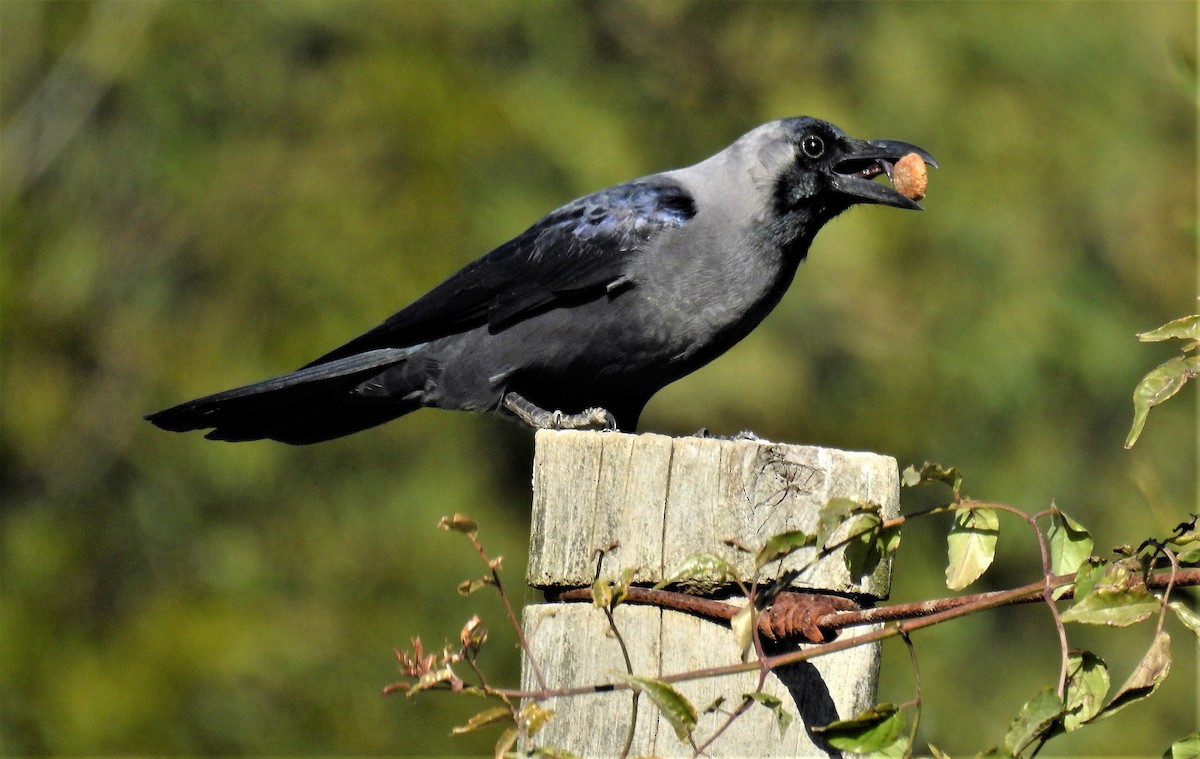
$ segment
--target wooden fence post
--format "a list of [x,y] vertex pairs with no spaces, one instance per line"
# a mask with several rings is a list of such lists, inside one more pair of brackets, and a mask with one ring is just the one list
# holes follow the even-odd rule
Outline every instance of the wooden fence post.
[[[620,546],[601,563],[600,576],[617,581],[624,567],[636,567],[635,582],[654,583],[668,576],[685,557],[697,552],[716,553],[732,563],[748,578],[754,559],[721,544],[725,537],[756,547],[772,534],[797,529],[815,532],[817,510],[833,497],[881,503],[885,519],[898,513],[899,483],[895,459],[886,456],[765,442],[568,431],[538,431],[534,469],[533,518],[527,583],[537,588],[591,586],[597,574],[596,550],[619,540]],[[782,699],[784,709],[797,719],[782,736],[771,711],[758,706],[743,715],[705,753],[715,757],[822,756],[838,753],[807,729],[851,716],[875,702],[880,645],[871,643],[774,672],[764,690]],[[612,671],[625,672],[623,657],[602,612],[585,603],[544,603],[525,607],[524,626],[533,654],[550,688],[613,681]],[[623,604],[614,614],[637,674],[655,676],[738,662],[740,649],[728,627],[683,613]],[[626,692],[546,700],[541,706],[555,710],[555,716],[535,737],[534,744],[557,747],[585,757],[616,756],[622,751],[631,714],[631,696]],[[805,572],[793,585],[852,595],[864,604],[887,597],[890,580],[889,561],[859,583],[851,580],[839,551]],[[630,755],[689,756],[692,751],[643,696]],[[684,682],[677,688],[701,710],[722,694],[729,709],[755,687],[757,673]],[[722,714],[701,714],[696,733],[701,740],[720,725]],[[803,549],[775,571],[808,563],[815,549]],[[535,689],[537,684],[527,660],[522,667],[522,688]]]

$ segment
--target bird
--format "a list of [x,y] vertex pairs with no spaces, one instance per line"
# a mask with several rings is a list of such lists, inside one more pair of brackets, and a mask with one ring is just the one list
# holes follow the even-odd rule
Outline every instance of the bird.
[[553,211],[512,239],[474,261],[372,329],[288,374],[192,400],[146,416],[156,426],[171,431],[208,430],[206,438],[226,441],[273,440],[296,445],[321,442],[371,428],[424,407],[500,414],[537,428],[635,431],[644,407],[656,392],[718,357],[749,334],[781,300],[821,226],[857,203],[920,210],[920,204],[877,179],[910,152],[932,167],[938,164],[925,149],[898,140],[857,140],[825,120],[806,116],[770,121],[746,133],[723,150],[691,166],[645,176],[578,198]]

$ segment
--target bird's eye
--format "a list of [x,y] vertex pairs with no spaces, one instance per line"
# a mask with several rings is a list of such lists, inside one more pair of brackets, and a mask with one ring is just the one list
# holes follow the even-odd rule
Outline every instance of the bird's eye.
[[805,155],[811,159],[815,159],[819,158],[823,155],[825,148],[824,142],[821,138],[814,135],[809,135],[803,139],[801,147]]

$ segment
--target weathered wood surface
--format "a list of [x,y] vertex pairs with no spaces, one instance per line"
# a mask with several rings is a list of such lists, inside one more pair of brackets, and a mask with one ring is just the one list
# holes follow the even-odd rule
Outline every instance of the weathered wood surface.
[[[721,546],[722,538],[735,538],[750,547],[760,546],[769,536],[789,530],[816,531],[817,510],[832,498],[844,497],[881,504],[886,518],[898,514],[898,474],[894,458],[873,454],[766,442],[569,431],[537,433],[530,558],[526,579],[533,587],[588,586],[596,579],[595,551],[618,539],[621,548],[602,566],[601,577],[616,579],[624,566],[637,566],[636,582],[658,582],[684,559],[697,552],[714,552],[731,561],[744,577],[750,577],[754,557]],[[890,568],[886,562],[859,583],[851,579],[839,551],[807,571],[794,584],[882,599],[888,595]],[[812,561],[816,548],[799,550],[785,562],[768,566],[762,576],[769,578]]]
[[[620,546],[601,563],[601,576],[616,580],[625,567],[636,567],[635,581],[653,583],[668,576],[681,560],[696,552],[716,553],[750,576],[752,559],[722,545],[720,539],[732,537],[752,547],[774,534],[792,529],[814,530],[817,509],[834,496],[881,503],[885,517],[898,513],[898,474],[891,457],[765,442],[585,432],[538,432],[534,476],[534,507],[528,582],[535,587],[590,586],[597,576],[596,550],[619,540]],[[707,750],[706,755],[731,757],[818,756],[837,754],[806,728],[855,714],[874,703],[878,669],[879,645],[862,646],[773,673],[763,690],[780,698],[795,721],[782,737],[770,710],[756,705]],[[612,673],[625,671],[624,660],[603,613],[590,605],[546,603],[525,607],[524,625],[533,653],[550,688],[613,681]],[[628,605],[617,607],[615,617],[637,674],[656,676],[738,662],[739,646],[728,627],[677,612]],[[631,696],[626,692],[551,699],[541,704],[557,713],[534,739],[536,745],[557,746],[588,758],[619,755],[630,719]],[[859,583],[851,580],[838,553],[805,572],[794,585],[851,594],[864,600],[887,597],[890,563]],[[631,755],[687,756],[693,753],[643,695]],[[700,710],[722,695],[731,709],[757,684],[757,673],[681,683],[678,687]],[[702,715],[695,734],[702,741],[725,717],[717,713]],[[783,569],[809,563],[813,552],[804,550],[784,563]],[[538,687],[526,661],[521,680],[525,690]]]

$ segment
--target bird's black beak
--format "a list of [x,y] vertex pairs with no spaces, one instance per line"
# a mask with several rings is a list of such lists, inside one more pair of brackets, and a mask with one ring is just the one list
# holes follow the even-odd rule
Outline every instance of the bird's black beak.
[[852,197],[858,202],[874,203],[914,210],[923,209],[918,203],[885,184],[872,181],[877,175],[886,174],[890,179],[893,167],[900,158],[910,153],[916,153],[930,166],[937,168],[937,162],[927,151],[913,144],[893,140],[859,141],[849,141],[845,154],[833,167],[830,174],[832,187],[839,192]]

